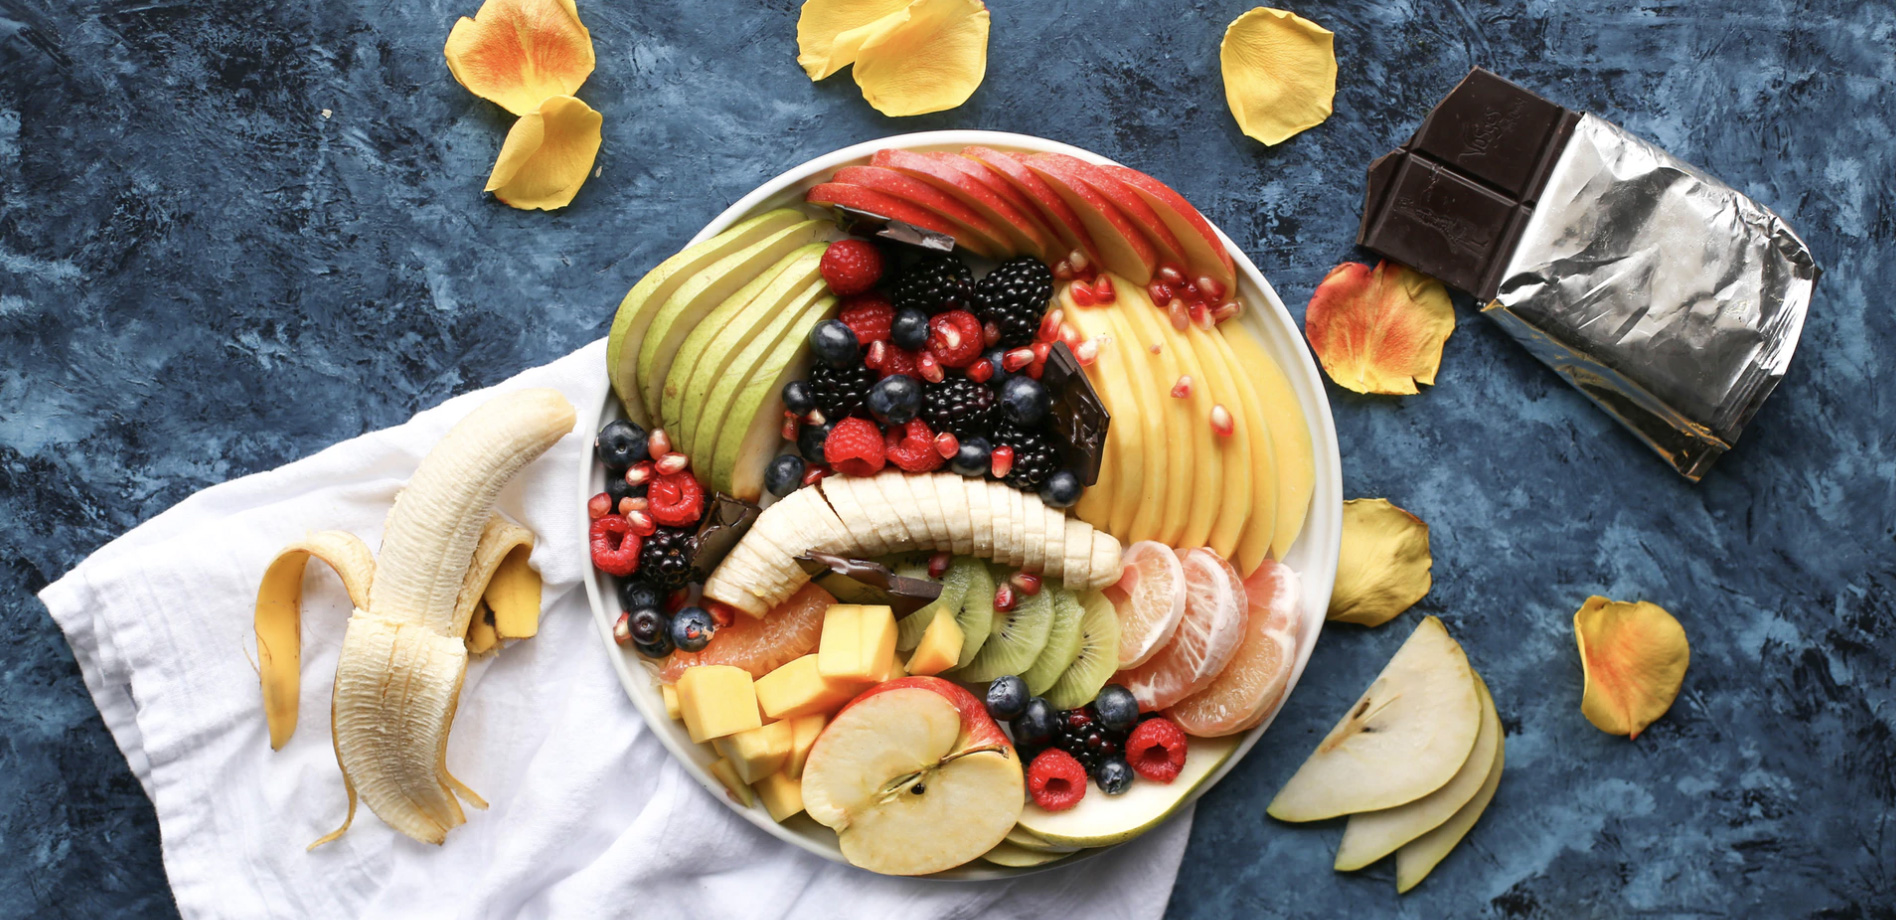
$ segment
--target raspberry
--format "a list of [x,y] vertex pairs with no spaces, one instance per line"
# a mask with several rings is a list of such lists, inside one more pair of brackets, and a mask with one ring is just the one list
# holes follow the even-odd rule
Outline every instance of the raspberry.
[[850,417],[837,422],[825,442],[824,456],[829,465],[838,472],[851,476],[870,476],[880,471],[885,465],[885,454],[882,436],[874,423],[866,419]]
[[607,515],[592,521],[589,534],[590,553],[593,566],[615,577],[625,577],[637,571],[640,559],[641,539],[633,533],[626,518],[618,515]]
[[862,240],[848,239],[829,244],[819,263],[820,273],[832,291],[841,296],[858,294],[870,289],[880,280],[883,270],[883,261],[880,253],[873,244]]
[[972,313],[965,310],[952,310],[934,316],[929,322],[930,332],[927,349],[942,366],[964,368],[979,359],[984,345],[982,324]]
[[1071,754],[1057,748],[1049,748],[1035,757],[1028,770],[1028,788],[1034,803],[1042,809],[1051,812],[1064,811],[1077,805],[1085,795],[1087,780],[1086,771]]
[[681,471],[659,476],[653,480],[648,492],[649,513],[660,524],[672,527],[685,527],[696,523],[701,516],[704,506],[704,489],[689,472]]
[[906,472],[915,473],[933,472],[947,462],[935,446],[933,433],[925,422],[919,419],[912,419],[904,426],[891,428],[884,436],[884,452],[887,460]]
[[1168,718],[1152,718],[1140,723],[1131,733],[1124,745],[1126,758],[1136,773],[1143,778],[1161,783],[1170,783],[1176,778],[1186,761],[1187,741],[1183,731]]
[[855,333],[860,344],[865,347],[873,342],[889,340],[895,312],[893,307],[884,296],[872,292],[850,298],[839,311],[838,318]]
[[919,378],[919,369],[918,354],[887,343],[882,351],[882,358],[879,365],[873,365],[879,376],[884,378],[898,374]]

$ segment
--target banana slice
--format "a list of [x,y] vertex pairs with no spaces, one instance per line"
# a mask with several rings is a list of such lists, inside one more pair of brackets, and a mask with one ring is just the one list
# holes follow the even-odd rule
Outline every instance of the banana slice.
[[1022,523],[1023,569],[1032,572],[1045,572],[1045,536],[1042,530],[1045,520],[1044,506],[1036,496],[1018,492],[1022,497],[1023,508]]
[[1121,570],[1121,546],[1115,538],[1108,534],[1095,530],[1090,539],[1091,549],[1089,570],[1084,589],[1096,589],[1105,587],[1116,581]]
[[935,490],[938,506],[948,532],[950,551],[958,555],[967,555],[973,552],[972,524],[969,516],[965,486],[958,475],[951,477],[928,477]]
[[1005,485],[988,482],[987,495],[992,523],[993,537],[992,560],[1003,565],[1015,565],[1018,559],[1018,535],[1013,527],[1014,511],[1013,490]]
[[911,477],[897,471],[886,471],[871,480],[882,496],[892,522],[891,533],[900,532],[900,539],[906,545],[933,545],[936,541],[930,526],[931,522],[929,516],[918,513],[916,499],[908,484]]
[[1027,555],[1026,534],[1027,496],[1021,491],[1007,487],[1010,504],[1010,524],[1014,536],[1013,565],[1024,568]]
[[1046,536],[1044,576],[1051,578],[1063,578],[1066,566],[1064,553],[1065,547],[1066,516],[1061,510],[1047,507],[1043,505],[1043,525],[1042,529]]
[[992,559],[994,553],[993,512],[989,505],[990,490],[986,481],[976,478],[962,478],[961,483],[970,515],[970,531],[973,556]]
[[874,526],[868,512],[861,504],[849,478],[834,474],[820,481],[819,486],[843,525],[851,541],[851,545],[872,556],[886,555],[891,549]]
[[1065,523],[1065,562],[1062,578],[1069,589],[1078,590],[1078,586],[1089,582],[1091,570],[1091,526],[1076,518],[1068,518]]
[[928,531],[929,542],[935,546],[951,546],[954,541],[942,509],[934,478],[929,476],[904,476],[901,481],[906,491],[906,503],[913,508],[913,519],[921,522]]

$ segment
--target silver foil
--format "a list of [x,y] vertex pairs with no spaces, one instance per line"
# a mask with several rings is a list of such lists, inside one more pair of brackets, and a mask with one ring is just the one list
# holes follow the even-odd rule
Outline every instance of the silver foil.
[[1723,183],[1596,116],[1582,115],[1529,219],[1492,302],[1484,310],[1538,357],[1637,435],[1690,480],[1697,481],[1732,444],[1785,373],[1796,346],[1819,270],[1806,244],[1776,214]]

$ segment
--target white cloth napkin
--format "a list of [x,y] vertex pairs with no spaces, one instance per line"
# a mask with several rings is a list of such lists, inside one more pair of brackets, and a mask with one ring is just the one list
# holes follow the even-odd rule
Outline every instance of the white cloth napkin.
[[278,548],[310,529],[346,529],[376,547],[389,504],[423,455],[451,425],[495,392],[531,386],[555,386],[585,413],[605,397],[602,341],[487,390],[457,397],[397,427],[360,436],[293,464],[206,489],[107,545],[39,595],[67,636],[107,726],[156,807],[167,873],[181,914],[196,917],[694,917],[1160,917],[1190,832],[1188,814],[1126,846],[1067,868],[1006,882],[962,883],[885,878],[824,860],[771,837],[732,813],[681,769],[647,729],[615,678],[579,581],[589,567],[572,476],[591,433],[574,432],[521,474],[501,496],[500,510],[539,534],[531,562],[545,577],[544,615],[539,635],[469,665],[447,759],[454,773],[491,803],[435,848],[399,836],[364,807],[341,840],[308,853],[304,846],[341,823],[346,802],[330,739],[327,701],[349,604],[337,578],[318,563],[308,567],[303,616],[303,678],[299,728],[282,751],[270,751],[254,662],[253,603],[261,573]]

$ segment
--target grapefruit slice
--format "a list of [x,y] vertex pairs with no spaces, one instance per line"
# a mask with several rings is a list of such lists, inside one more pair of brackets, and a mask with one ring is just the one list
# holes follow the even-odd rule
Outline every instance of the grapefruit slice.
[[1234,734],[1254,726],[1275,707],[1284,694],[1295,659],[1299,618],[1300,580],[1294,571],[1274,560],[1264,560],[1250,578],[1243,582],[1249,609],[1244,639],[1232,659],[1208,686],[1172,707],[1170,717],[1188,734],[1201,737],[1216,737]]
[[662,683],[674,683],[688,668],[701,665],[729,665],[744,669],[754,677],[762,677],[781,665],[816,650],[826,609],[837,602],[834,596],[814,583],[808,583],[761,618],[738,616],[728,625],[719,628],[703,650],[695,653],[678,651],[669,656],[660,670]]
[[1120,635],[1118,662],[1121,669],[1136,667],[1153,657],[1172,637],[1185,613],[1186,605],[1185,576],[1181,562],[1169,547],[1154,541],[1141,541],[1130,544],[1122,554],[1122,574],[1120,580],[1105,590],[1118,615]]
[[1115,676],[1115,680],[1133,693],[1143,711],[1164,710],[1210,685],[1231,660],[1243,642],[1248,616],[1242,584],[1233,578],[1230,567],[1215,552],[1197,547],[1182,554],[1187,609],[1170,642],[1144,664]]

